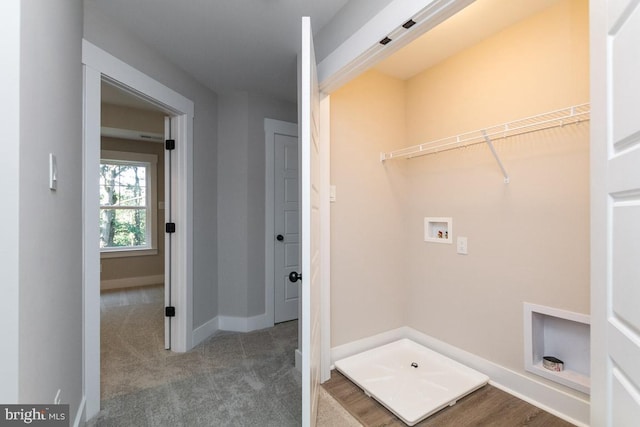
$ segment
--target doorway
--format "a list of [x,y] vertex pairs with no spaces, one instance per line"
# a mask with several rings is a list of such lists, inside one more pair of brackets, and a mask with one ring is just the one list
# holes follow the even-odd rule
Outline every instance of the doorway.
[[[166,248],[164,234],[165,212],[170,206],[165,184],[164,111],[103,81],[101,85],[101,132],[99,186],[100,200],[100,272],[101,372],[101,400],[108,399],[123,386],[120,371],[125,360],[136,360],[141,356],[157,359],[170,341],[164,328],[165,287],[171,283],[165,281],[165,258]],[[165,181],[170,182],[170,175]]]
[[291,320],[298,319],[300,307],[299,296],[299,282],[289,281],[289,274],[300,270],[300,222],[299,201],[300,189],[299,170],[298,129],[297,124],[265,118],[266,188],[266,219],[265,252],[266,256],[265,281],[266,286],[265,295],[266,312],[274,324]]
[[164,219],[169,199],[165,185],[164,112],[148,102],[132,96],[104,81],[101,86],[100,219],[101,291],[155,285],[164,285],[164,255],[165,251],[164,232]]
[[100,164],[100,117],[101,85],[104,81],[154,105],[170,117],[165,122],[164,135],[175,142],[168,167],[173,178],[168,182],[171,209],[169,220],[176,224],[176,232],[171,234],[171,255],[165,257],[165,279],[174,284],[165,297],[175,307],[179,307],[169,325],[171,349],[177,352],[184,352],[192,347],[192,261],[191,251],[193,231],[192,226],[192,175],[193,115],[194,107],[193,102],[131,67],[83,39],[84,89],[83,168],[84,182],[83,207],[83,248],[84,340],[84,373],[87,420],[100,411],[100,260],[96,231],[99,227],[99,219],[95,213],[100,205],[98,194],[99,179],[96,173]]

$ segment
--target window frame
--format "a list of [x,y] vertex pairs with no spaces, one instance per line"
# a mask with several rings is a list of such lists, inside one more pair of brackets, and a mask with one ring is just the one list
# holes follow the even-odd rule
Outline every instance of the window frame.
[[[158,251],[157,210],[158,212],[157,199],[157,168],[158,156],[154,154],[109,150],[101,150],[100,161],[100,166],[104,163],[119,164],[135,164],[143,166],[147,169],[146,189],[146,228],[148,244],[143,247],[119,247],[99,248],[101,258],[112,258],[138,256],[158,255]],[[100,205],[100,216],[103,209],[120,209],[116,207]]]

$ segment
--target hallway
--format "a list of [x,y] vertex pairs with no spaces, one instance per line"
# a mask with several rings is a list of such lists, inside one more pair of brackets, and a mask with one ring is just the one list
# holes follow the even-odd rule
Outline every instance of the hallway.
[[94,426],[194,426],[253,425],[298,426],[300,418],[300,376],[294,367],[294,351],[297,345],[297,322],[284,323],[269,329],[246,334],[221,332],[204,342],[188,353],[174,353],[163,350],[162,288],[152,287],[125,292],[108,292],[101,295],[101,386],[102,400],[100,414],[88,424]]

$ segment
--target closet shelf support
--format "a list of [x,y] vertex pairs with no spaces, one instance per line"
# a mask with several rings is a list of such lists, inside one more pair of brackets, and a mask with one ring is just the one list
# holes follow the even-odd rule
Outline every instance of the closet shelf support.
[[510,182],[510,178],[499,156],[496,151],[492,141],[487,134],[485,130],[481,131],[483,137],[485,141],[489,147],[501,170],[503,174],[504,178],[504,183],[507,184]]
[[[410,159],[419,156],[427,155],[469,146],[487,143],[492,148],[492,141],[499,139],[509,138],[514,136],[556,127],[563,127],[570,124],[577,124],[590,119],[590,104],[585,103],[515,120],[507,123],[486,127],[481,129],[412,146],[385,153],[380,153],[380,161],[384,162],[391,159],[404,158]],[[509,177],[501,165],[506,180]],[[494,151],[495,160],[500,161]]]

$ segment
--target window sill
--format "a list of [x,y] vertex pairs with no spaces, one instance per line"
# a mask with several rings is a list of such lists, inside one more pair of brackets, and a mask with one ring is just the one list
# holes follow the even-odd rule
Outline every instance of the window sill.
[[100,251],[100,259],[115,258],[129,257],[142,256],[150,256],[158,254],[158,248],[154,249],[132,249],[116,250]]

